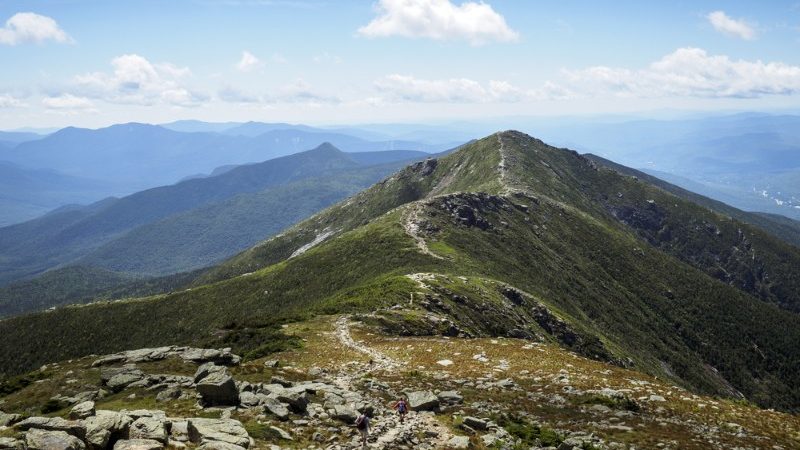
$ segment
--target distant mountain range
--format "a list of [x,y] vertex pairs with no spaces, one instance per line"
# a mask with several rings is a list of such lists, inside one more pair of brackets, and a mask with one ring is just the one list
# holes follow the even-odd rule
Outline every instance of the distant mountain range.
[[11,185],[0,194],[0,226],[31,219],[59,206],[72,203],[86,204],[110,196],[122,196],[153,187],[166,185],[212,173],[219,168],[258,162],[303,151],[328,142],[347,152],[395,151],[436,152],[455,146],[458,142],[444,141],[434,144],[408,140],[369,140],[351,135],[308,126],[279,123],[271,124],[257,122],[216,124],[194,121],[181,121],[163,126],[134,123],[122,124],[94,130],[69,127],[45,136],[33,133],[0,132],[0,160],[6,180],[24,178],[31,182],[28,187]]

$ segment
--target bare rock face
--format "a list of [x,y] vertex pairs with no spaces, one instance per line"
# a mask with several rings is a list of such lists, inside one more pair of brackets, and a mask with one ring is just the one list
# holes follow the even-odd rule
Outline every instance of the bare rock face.
[[20,422],[15,425],[18,429],[25,431],[33,429],[51,431],[62,431],[76,437],[83,439],[86,434],[86,427],[81,421],[70,421],[57,417],[50,418],[48,417],[31,417]]
[[33,428],[27,431],[25,438],[25,445],[28,450],[85,450],[85,445],[80,439],[63,431],[47,430]]
[[113,448],[115,450],[160,450],[164,448],[163,444],[157,441],[148,439],[131,439],[127,440],[121,440],[117,441]]
[[238,420],[228,419],[218,419],[192,418],[188,420],[188,430],[190,441],[201,446],[209,443],[220,442],[234,445],[246,448],[250,447],[250,438],[247,432]]

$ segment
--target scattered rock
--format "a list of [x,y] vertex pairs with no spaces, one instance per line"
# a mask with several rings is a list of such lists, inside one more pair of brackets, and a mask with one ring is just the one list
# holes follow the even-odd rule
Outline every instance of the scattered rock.
[[0,427],[7,426],[11,425],[21,420],[21,416],[18,414],[10,414],[0,411]]
[[69,414],[69,418],[73,420],[84,419],[95,414],[95,403],[92,401],[85,401],[74,406],[71,410]]
[[347,424],[352,424],[355,422],[359,415],[357,411],[351,407],[347,405],[335,405],[333,408],[333,413],[331,417],[337,420],[339,420]]
[[153,417],[138,417],[130,426],[129,433],[130,439],[153,440],[166,444],[168,436],[167,428],[164,421]]
[[196,448],[199,450],[245,450],[245,448],[240,446],[224,442],[209,442]]
[[84,420],[84,424],[86,428],[86,435],[85,439],[91,448],[96,449],[104,449],[113,441],[127,436],[129,428],[133,420],[127,416],[115,411],[98,410],[94,416],[89,417]]
[[296,413],[303,413],[306,411],[308,403],[309,403],[308,396],[304,388],[300,387],[301,388],[286,389],[277,395],[277,399],[283,403],[287,403],[292,411]]
[[0,450],[24,450],[24,445],[23,441],[8,437],[0,437]]
[[289,416],[289,411],[287,407],[275,398],[268,397],[264,401],[264,411],[273,415],[276,416],[279,420],[284,421],[288,420]]
[[275,426],[270,426],[269,429],[281,439],[286,440],[293,440],[292,436],[286,431],[282,429]]
[[181,397],[183,391],[179,387],[175,386],[171,386],[159,392],[156,396],[156,401],[161,402],[169,401],[177,399]]
[[220,419],[190,418],[187,425],[189,438],[193,443],[201,445],[211,442],[223,442],[236,445],[241,447],[248,448],[250,444],[250,438],[247,432],[238,420],[228,419]]
[[433,411],[439,408],[439,398],[430,391],[416,391],[407,393],[408,402],[411,409],[415,411]]
[[128,439],[126,440],[120,440],[115,443],[113,450],[160,450],[164,448],[163,444],[157,441],[149,439]]
[[441,403],[450,404],[458,404],[463,402],[463,397],[456,391],[441,391],[437,396]]
[[463,418],[463,423],[473,429],[482,431],[488,429],[488,424],[486,420],[485,420],[470,416],[467,416]]
[[233,406],[238,404],[239,394],[233,379],[223,367],[222,370],[215,369],[210,371],[197,382],[196,389],[202,398],[203,404],[209,406],[221,406],[229,405]]
[[449,440],[448,440],[446,444],[447,448],[452,449],[466,449],[470,448],[470,442],[469,437],[465,436],[454,436]]
[[62,431],[82,439],[86,436],[86,427],[81,421],[69,421],[59,417],[47,418],[49,417],[32,417],[19,422],[14,426],[23,431],[33,429],[55,431]]
[[78,438],[63,431],[53,430],[47,430],[32,428],[25,434],[25,445],[28,450],[83,450],[86,448],[84,443]]

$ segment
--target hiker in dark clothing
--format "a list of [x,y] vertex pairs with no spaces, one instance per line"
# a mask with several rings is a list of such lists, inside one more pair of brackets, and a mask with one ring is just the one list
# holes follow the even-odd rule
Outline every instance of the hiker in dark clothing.
[[405,398],[401,397],[394,405],[393,407],[398,413],[400,417],[400,422],[404,424],[404,418],[408,411],[408,404]]
[[369,433],[370,423],[370,419],[368,415],[363,412],[356,420],[356,428],[360,433],[362,437],[362,448],[367,448],[367,440]]

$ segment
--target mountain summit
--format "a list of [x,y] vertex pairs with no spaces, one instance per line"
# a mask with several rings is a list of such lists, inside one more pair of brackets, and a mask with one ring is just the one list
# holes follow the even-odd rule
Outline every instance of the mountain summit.
[[[700,392],[746,399],[762,405],[790,410],[800,408],[800,318],[796,313],[800,308],[800,250],[760,229],[714,211],[564,149],[555,148],[522,133],[507,130],[468,144],[444,157],[414,163],[364,191],[203,273],[188,289],[163,296],[68,308],[0,321],[0,364],[17,373],[57,359],[155,345],[177,344],[236,345],[239,352],[256,352],[279,324],[320,314],[364,312],[368,321],[388,332],[404,335],[444,335],[456,337],[502,336],[553,342],[586,357],[643,371]],[[59,346],[41,345],[58,340]]]

